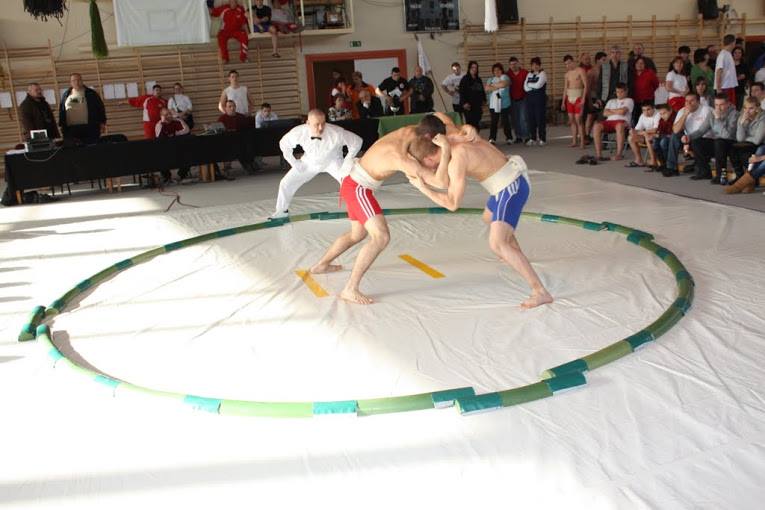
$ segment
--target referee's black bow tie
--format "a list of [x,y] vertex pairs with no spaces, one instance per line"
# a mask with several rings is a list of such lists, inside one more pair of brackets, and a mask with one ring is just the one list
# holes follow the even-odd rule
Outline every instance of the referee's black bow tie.
[[313,136],[309,138],[312,140],[322,140],[322,137],[318,136]]

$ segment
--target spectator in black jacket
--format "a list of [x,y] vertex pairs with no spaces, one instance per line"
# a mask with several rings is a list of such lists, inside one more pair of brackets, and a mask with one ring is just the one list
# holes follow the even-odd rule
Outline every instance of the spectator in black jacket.
[[359,114],[359,119],[365,119],[384,116],[383,106],[379,98],[371,95],[368,89],[362,89],[359,93],[359,99],[356,104],[356,108]]
[[432,112],[434,104],[433,99],[434,85],[431,79],[423,74],[423,70],[421,66],[417,65],[414,70],[414,77],[410,79],[409,84],[412,91],[411,99],[411,113],[423,113]]
[[459,92],[464,112],[466,123],[472,125],[478,130],[480,129],[480,123],[483,111],[482,112],[483,105],[486,100],[486,95],[483,83],[478,74],[478,64],[475,60],[468,63],[468,73],[461,79],[459,87]]
[[85,143],[96,143],[106,127],[106,118],[104,104],[96,91],[84,85],[81,75],[74,72],[70,77],[70,88],[66,90],[61,99],[59,114],[59,124],[62,128],[64,139],[78,140]]
[[23,129],[23,138],[27,141],[30,137],[30,131],[37,130],[46,130],[49,139],[54,139],[60,137],[59,131],[51,109],[44,96],[41,86],[37,83],[30,83],[27,90],[27,96],[19,106],[19,114]]

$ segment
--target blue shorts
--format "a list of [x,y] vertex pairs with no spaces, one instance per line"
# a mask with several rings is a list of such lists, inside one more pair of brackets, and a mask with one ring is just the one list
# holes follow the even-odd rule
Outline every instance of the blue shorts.
[[492,213],[492,222],[497,221],[502,221],[509,224],[516,230],[523,209],[528,199],[530,190],[528,182],[524,176],[520,176],[496,195],[490,196],[485,207]]
[[261,31],[260,27],[257,26],[259,25],[253,25],[253,31],[255,32],[262,33],[266,33],[269,31],[271,24],[270,20],[269,22],[265,22],[260,24],[262,26],[263,30]]

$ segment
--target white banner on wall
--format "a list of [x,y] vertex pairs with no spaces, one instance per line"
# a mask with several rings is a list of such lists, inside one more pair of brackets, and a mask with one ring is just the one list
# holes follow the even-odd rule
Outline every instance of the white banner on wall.
[[210,18],[205,0],[114,0],[114,9],[118,46],[135,46],[210,43]]

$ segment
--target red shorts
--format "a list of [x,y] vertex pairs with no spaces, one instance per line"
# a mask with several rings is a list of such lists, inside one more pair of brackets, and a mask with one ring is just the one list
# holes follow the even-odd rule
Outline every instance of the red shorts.
[[677,112],[685,106],[685,97],[676,97],[668,99],[668,104],[674,112]]
[[603,132],[608,133],[613,133],[616,131],[616,127],[620,124],[624,125],[626,121],[620,120],[614,120],[616,121],[609,120],[602,121]]
[[374,196],[373,191],[360,185],[349,176],[346,176],[342,182],[340,190],[340,194],[341,200],[345,201],[349,219],[353,221],[358,221],[363,225],[371,218],[382,213],[382,209]]
[[728,100],[735,108],[736,102],[736,93],[735,88],[730,88],[726,89],[722,89],[721,92],[727,95],[728,99]]
[[577,98],[572,104],[569,100],[567,95],[565,98],[565,104],[566,112],[570,114],[578,115],[582,113],[583,101],[582,97]]

